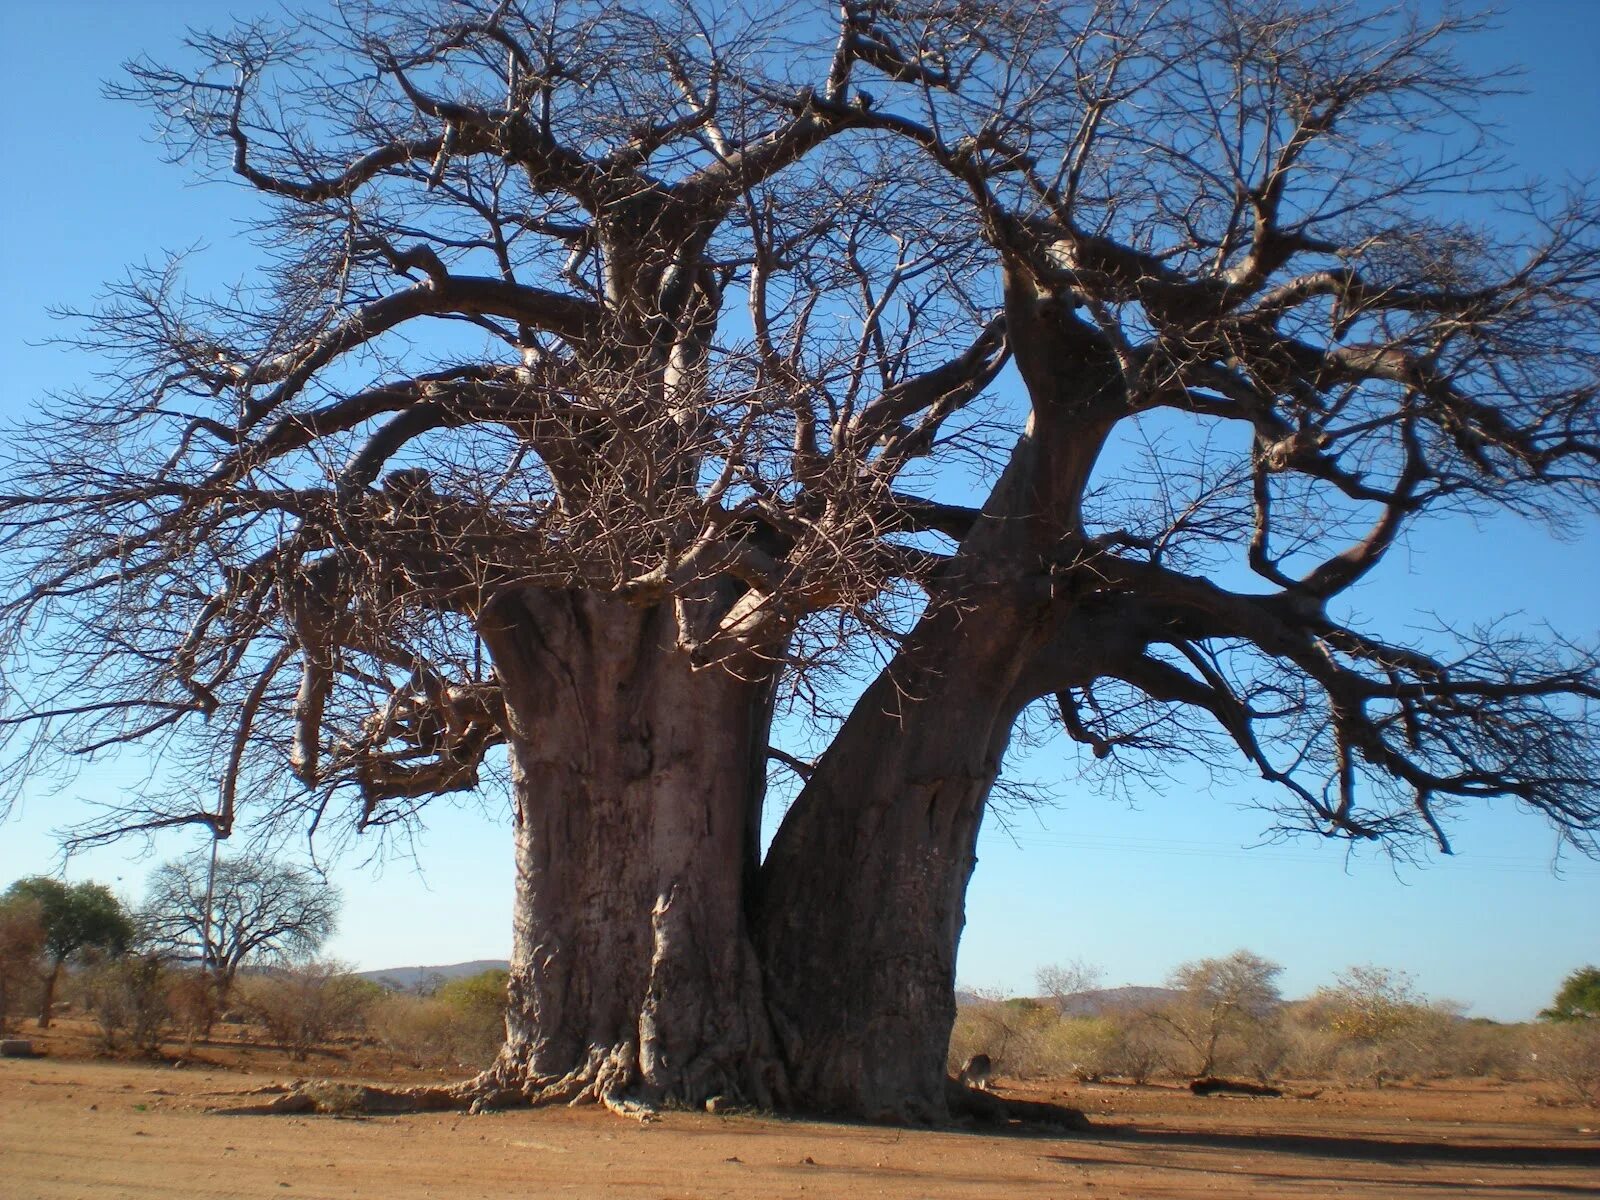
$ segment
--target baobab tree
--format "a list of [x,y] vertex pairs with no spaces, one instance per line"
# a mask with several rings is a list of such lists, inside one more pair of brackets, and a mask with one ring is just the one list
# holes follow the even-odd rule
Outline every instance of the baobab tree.
[[[1593,503],[1599,264],[1592,197],[1543,200],[1484,228],[1440,219],[1437,197],[1482,169],[1469,107],[1490,92],[1449,51],[1470,21],[1342,20],[1282,3],[846,4],[832,14],[494,3],[370,0],[297,23],[194,36],[176,65],[137,61],[119,92],[154,109],[175,157],[255,191],[273,263],[257,286],[215,299],[185,294],[177,267],[133,276],[88,317],[81,340],[113,365],[103,391],[70,398],[14,442],[0,514],[14,742],[24,755],[166,738],[192,755],[196,788],[139,798],[82,833],[287,822],[377,832],[419,818],[430,797],[479,785],[487,751],[506,747],[518,884],[505,1050],[460,1099],[598,1100],[620,1110],[734,1092],[760,1102],[901,1118],[943,1115],[955,952],[978,829],[1018,714],[1039,699],[1110,770],[1148,754],[1239,755],[1286,796],[1286,820],[1326,835],[1407,842],[1474,798],[1513,797],[1589,848],[1600,807],[1582,761],[1595,742],[1596,661],[1579,647],[1466,635],[1458,652],[1405,645],[1358,630],[1338,601],[1424,513],[1499,506],[1553,517]],[[814,765],[769,744],[775,698],[865,645],[890,656]],[[763,860],[758,833],[770,756],[806,780]],[[1106,453],[1123,428],[1167,418],[1186,450],[1140,465]],[[966,453],[999,472],[981,504],[950,504],[938,469]]]
[[[774,697],[782,668],[871,621],[882,596],[937,564],[926,549],[885,535],[939,525],[942,508],[895,487],[1005,361],[999,316],[966,295],[983,247],[951,233],[915,170],[888,171],[887,138],[831,150],[865,105],[825,115],[784,72],[816,67],[822,89],[843,103],[858,64],[854,38],[805,62],[754,13],[710,27],[694,12],[500,5],[351,4],[295,27],[194,36],[183,67],[136,62],[120,92],[155,108],[176,157],[238,179],[268,201],[258,228],[277,256],[268,289],[209,301],[183,293],[175,267],[134,276],[89,318],[84,341],[114,355],[116,379],[15,443],[5,522],[21,718],[58,743],[95,748],[182,732],[213,795],[165,792],[111,815],[95,834],[199,823],[226,838],[242,818],[380,829],[411,818],[431,795],[475,787],[486,750],[505,743],[514,805],[518,893],[507,1052],[483,1086],[541,1099],[786,1098],[747,928]],[[127,630],[86,654],[90,630]]]
[[[1282,795],[1280,828],[1402,846],[1427,838],[1448,851],[1445,820],[1469,801],[1504,797],[1549,820],[1567,843],[1593,853],[1600,803],[1592,772],[1600,681],[1593,649],[1498,628],[1455,631],[1421,647],[1365,630],[1345,598],[1409,529],[1436,513],[1510,511],[1554,520],[1596,507],[1600,362],[1600,207],[1593,192],[1500,189],[1496,223],[1470,223],[1449,208],[1496,176],[1472,114],[1495,86],[1464,68],[1451,49],[1476,23],[1450,14],[1434,24],[1342,6],[1262,2],[881,11],[873,28],[874,62],[897,84],[863,120],[917,146],[968,190],[1001,276],[1007,336],[1029,404],[1027,421],[995,486],[937,577],[923,615],[842,725],[779,830],[765,865],[758,934],[772,1008],[805,1055],[806,1091],[872,1110],[908,1094],[933,1107],[956,948],[979,824],[1018,714],[1043,699],[1069,737],[1112,773],[1166,754],[1242,762]],[[1106,453],[1121,429],[1161,423],[1184,432],[1172,450],[1129,465]],[[878,1053],[886,1064],[863,1086],[852,1067]]]

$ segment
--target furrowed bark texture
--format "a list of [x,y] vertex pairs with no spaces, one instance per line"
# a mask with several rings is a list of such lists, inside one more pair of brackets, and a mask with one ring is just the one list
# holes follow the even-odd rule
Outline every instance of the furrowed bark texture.
[[945,1058],[953,1020],[955,958],[982,812],[1016,715],[1013,686],[1017,629],[951,607],[930,619],[862,698],[802,793],[767,857],[759,936],[775,1025],[798,1106],[873,1119],[939,1121],[947,1118]]
[[745,872],[730,867],[753,856],[771,698],[770,682],[713,670],[695,672],[675,643],[670,608],[639,609],[587,593],[530,593],[500,605],[484,632],[504,685],[510,728],[509,749],[516,808],[516,900],[506,1045],[485,1084],[521,1092],[535,1102],[596,1099],[617,1110],[668,1103],[700,1104],[713,1095],[738,1096],[766,1106],[782,1100],[743,903]]
[[1123,409],[1115,366],[1065,308],[1014,276],[1008,279],[1008,323],[1035,408],[1026,433],[923,619],[852,712],[783,822],[764,867],[757,935],[774,1022],[799,1106],[881,1119],[940,1120],[947,1118],[945,1059],[954,1016],[955,961],[983,811],[1021,708],[1083,669],[1121,623],[1057,593],[1043,568],[1081,528],[1081,498],[1105,437]]

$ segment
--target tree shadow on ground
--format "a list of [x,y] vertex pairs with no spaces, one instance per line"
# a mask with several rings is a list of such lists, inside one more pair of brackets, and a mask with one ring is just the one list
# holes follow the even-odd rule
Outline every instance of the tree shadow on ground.
[[1108,1139],[1181,1151],[1202,1148],[1232,1151],[1369,1161],[1394,1164],[1423,1163],[1519,1167],[1590,1167],[1600,1171],[1600,1146],[1551,1146],[1525,1143],[1469,1144],[1336,1134],[1264,1133],[1260,1134],[1142,1129],[1135,1126],[1097,1126],[1094,1133]]

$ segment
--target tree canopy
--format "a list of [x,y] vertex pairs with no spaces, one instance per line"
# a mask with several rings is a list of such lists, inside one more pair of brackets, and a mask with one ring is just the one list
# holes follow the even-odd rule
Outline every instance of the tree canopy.
[[134,939],[136,932],[134,924],[121,903],[106,886],[90,882],[67,884],[51,877],[37,876],[15,881],[3,895],[7,901],[33,901],[38,905],[45,932],[45,951],[51,960],[59,965],[84,950],[96,949],[115,954],[123,951]]
[[1563,1021],[1600,1018],[1600,967],[1586,966],[1575,970],[1564,979],[1550,1006],[1539,1014],[1542,1019]]
[[134,921],[114,894],[103,885],[88,882],[69,884],[44,875],[14,881],[0,899],[7,903],[20,902],[36,905],[43,936],[43,951],[46,967],[39,1019],[41,1029],[50,1024],[57,980],[65,963],[77,956],[96,951],[111,955],[121,954],[134,942],[137,932]]
[[[1108,774],[1177,755],[1244,765],[1274,789],[1280,830],[1448,849],[1447,820],[1471,802],[1510,799],[1594,851],[1600,659],[1578,642],[1491,626],[1412,639],[1367,629],[1350,595],[1428,515],[1511,511],[1558,524],[1600,497],[1600,210],[1592,188],[1518,187],[1497,167],[1482,113],[1498,89],[1454,53],[1479,19],[1274,0],[845,3],[835,11],[497,0],[345,0],[324,13],[197,34],[169,61],[136,59],[115,92],[152,110],[173,159],[253,192],[262,273],[222,296],[191,295],[179,261],[128,275],[80,325],[102,380],[15,435],[0,483],[0,652],[13,687],[0,726],[23,759],[162,739],[188,770],[79,831],[88,840],[187,824],[366,831],[404,828],[435,795],[480,787],[491,748],[505,746],[519,887],[507,1049],[479,1091],[628,1105],[731,1093],[869,1115],[940,1115],[955,954],[978,830],[1019,715],[1037,704]],[[803,780],[768,853],[759,838],[769,760]],[[830,740],[815,762],[771,740],[780,707],[816,715]],[[882,666],[855,703],[837,681]],[[964,470],[987,494],[951,495]]]
[[198,853],[164,863],[151,874],[139,915],[144,936],[153,946],[214,973],[222,993],[217,1002],[225,1005],[227,989],[245,961],[314,957],[336,928],[340,902],[339,891],[304,868],[277,861],[261,853],[217,857],[213,874],[207,853]]

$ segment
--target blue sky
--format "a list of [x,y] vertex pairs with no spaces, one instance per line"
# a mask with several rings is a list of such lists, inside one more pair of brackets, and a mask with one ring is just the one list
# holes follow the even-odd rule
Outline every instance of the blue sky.
[[[1479,1015],[1523,1019],[1549,1000],[1564,973],[1600,958],[1600,864],[1568,857],[1552,872],[1555,839],[1539,821],[1507,806],[1476,811],[1453,827],[1457,856],[1399,868],[1369,851],[1347,858],[1343,845],[1312,840],[1253,848],[1267,820],[1253,808],[1263,785],[1179,774],[1127,799],[1107,799],[1081,784],[1057,745],[1017,765],[1022,774],[1055,783],[1058,807],[985,827],[959,972],[966,984],[1025,992],[1038,965],[1075,958],[1102,965],[1108,984],[1157,982],[1179,961],[1245,947],[1285,964],[1285,992],[1305,994],[1348,965],[1369,962],[1411,970],[1424,993],[1464,1001]],[[48,389],[85,381],[94,363],[40,343],[54,332],[46,305],[84,305],[128,264],[204,243],[197,267],[204,280],[225,280],[248,269],[249,251],[234,236],[249,199],[236,188],[192,184],[181,169],[161,164],[142,112],[100,99],[100,86],[130,54],[173,47],[185,25],[214,23],[257,6],[183,0],[64,0],[51,6],[0,3],[0,102],[11,117],[0,126],[0,159],[12,167],[0,200],[0,421],[16,420]],[[392,861],[380,872],[350,860],[333,866],[347,903],[332,953],[367,968],[505,956],[510,942],[511,860],[504,821],[471,805],[436,807],[413,864]],[[1428,613],[1470,622],[1513,611],[1586,639],[1600,629],[1600,524],[1590,522],[1564,543],[1520,521],[1427,526],[1356,596],[1357,607],[1385,630],[1426,623]],[[1527,93],[1496,102],[1509,156],[1530,175],[1600,175],[1600,36],[1591,24],[1597,5],[1576,0],[1519,0],[1468,53],[1485,70],[1521,64]],[[132,761],[98,764],[60,795],[35,789],[0,834],[0,882],[54,866],[52,829],[82,814],[81,798],[110,795],[141,768]],[[154,863],[198,845],[198,834],[177,834],[145,846],[111,847],[74,860],[68,874],[107,881],[134,897]]]

